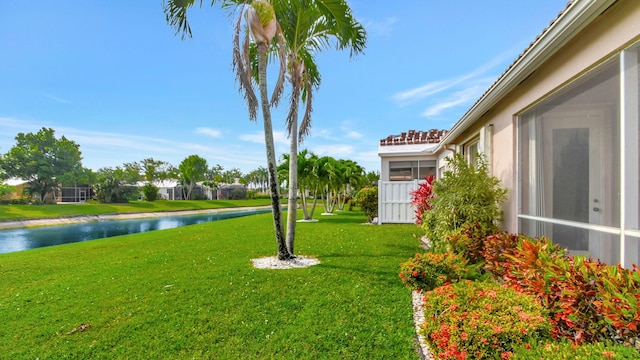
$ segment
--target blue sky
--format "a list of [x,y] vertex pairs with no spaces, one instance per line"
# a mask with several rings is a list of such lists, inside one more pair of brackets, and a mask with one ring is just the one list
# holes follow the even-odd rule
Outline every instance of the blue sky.
[[[20,132],[36,132],[43,127],[54,128],[58,137],[65,136],[80,145],[84,166],[95,170],[151,157],[177,165],[192,153],[204,157],[210,165],[221,164],[225,169],[238,168],[246,173],[266,164],[261,120],[255,123],[248,121],[246,106],[237,89],[231,66],[232,21],[220,8],[193,8],[189,14],[193,32],[193,39],[181,40],[165,22],[161,0],[22,0],[0,2],[0,153],[6,153],[15,143],[14,137]],[[328,49],[317,57],[322,83],[315,97],[312,130],[302,146],[319,155],[355,160],[369,171],[379,171],[378,139],[407,130],[449,129],[488,87],[566,5],[567,0],[458,0],[454,1],[414,0],[395,2],[376,0],[350,0],[355,17],[367,28],[368,40],[365,54],[351,60],[348,53]],[[288,153],[288,140],[284,133],[287,100],[273,114],[277,155]],[[273,71],[269,81],[276,79]]]

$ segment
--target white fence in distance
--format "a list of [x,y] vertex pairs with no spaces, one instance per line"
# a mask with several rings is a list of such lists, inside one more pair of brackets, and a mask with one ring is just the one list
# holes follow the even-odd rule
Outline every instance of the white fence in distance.
[[420,184],[425,180],[414,180],[412,181],[378,181],[378,188],[379,194],[378,224],[391,223],[415,223],[415,207],[411,205],[411,192],[417,189]]

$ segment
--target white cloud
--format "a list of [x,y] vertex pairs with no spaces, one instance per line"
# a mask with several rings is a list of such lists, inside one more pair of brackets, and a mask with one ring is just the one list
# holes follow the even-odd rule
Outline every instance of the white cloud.
[[[254,143],[265,144],[264,133],[262,132],[255,132],[257,133],[239,135],[240,140]],[[273,134],[275,144],[288,145],[289,141],[285,132],[281,131],[274,131]]]
[[361,21],[368,33],[375,33],[381,35],[388,35],[393,31],[393,26],[397,21],[397,17],[388,17],[381,20],[367,20]]
[[313,148],[310,150],[320,156],[329,156],[333,157],[337,159],[342,159],[347,158],[354,153],[354,147],[351,145],[319,145],[311,147]]
[[50,94],[44,93],[43,94],[44,96],[58,103],[65,104],[67,104],[71,102],[69,101],[64,99]]
[[[512,49],[497,56],[471,72],[454,78],[429,82],[427,84],[392,95],[392,99],[401,107],[402,107],[453,88],[458,88],[465,85],[470,82],[475,83],[479,81],[484,81],[487,77],[485,74],[490,70],[503,63],[514,56]],[[488,77],[494,80],[494,77]]]
[[427,117],[433,117],[438,115],[443,111],[450,108],[463,105],[469,105],[480,97],[486,89],[488,85],[483,81],[478,84],[466,89],[452,93],[441,101],[427,108],[421,115]]
[[203,127],[198,127],[195,132],[198,134],[206,135],[215,138],[221,138],[223,133],[219,130]]

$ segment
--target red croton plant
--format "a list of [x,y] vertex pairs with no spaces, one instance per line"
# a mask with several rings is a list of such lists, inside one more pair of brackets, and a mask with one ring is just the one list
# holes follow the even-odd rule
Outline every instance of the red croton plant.
[[421,225],[424,212],[431,209],[430,199],[433,197],[433,183],[435,179],[434,175],[430,175],[425,178],[425,182],[420,184],[418,188],[411,192],[412,200],[412,205],[415,206],[415,220],[416,224]]

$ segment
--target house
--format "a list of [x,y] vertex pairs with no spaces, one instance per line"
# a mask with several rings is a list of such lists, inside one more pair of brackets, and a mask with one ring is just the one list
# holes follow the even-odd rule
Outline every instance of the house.
[[5,195],[3,200],[6,200],[19,198],[23,196],[24,190],[28,185],[28,181],[16,178],[12,178],[4,180],[1,183],[11,186],[15,188],[15,192]]
[[448,131],[432,129],[427,131],[410,130],[399,135],[392,135],[380,140],[378,151],[381,161],[381,174],[379,184],[379,200],[378,223],[414,223],[414,211],[411,205],[411,191],[415,190],[426,177],[438,174],[439,165],[443,165],[443,151],[439,154],[435,152],[441,139]]
[[620,263],[627,268],[640,262],[640,118],[640,0],[573,0],[522,53],[443,137],[433,152],[438,154],[449,149],[471,156],[477,149],[487,157],[492,172],[509,191],[508,199],[503,205],[504,214],[503,229],[512,232],[519,232],[529,236],[546,236],[576,254],[588,254],[610,264]]

